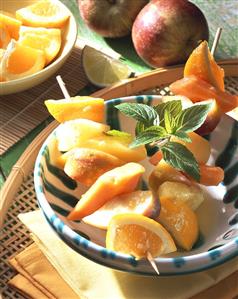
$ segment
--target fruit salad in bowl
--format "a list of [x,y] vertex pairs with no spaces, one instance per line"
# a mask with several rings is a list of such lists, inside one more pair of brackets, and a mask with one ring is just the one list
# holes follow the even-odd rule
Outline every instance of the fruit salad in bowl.
[[[238,157],[237,142],[237,122],[223,113],[224,106],[222,100],[211,99],[203,94],[203,100],[195,103],[183,93],[171,96],[139,95],[105,101],[99,98],[83,97],[75,97],[68,100],[47,100],[45,103],[49,111],[60,124],[43,144],[36,161],[34,173],[34,182],[39,205],[49,223],[64,242],[79,253],[96,262],[115,269],[148,275],[155,275],[151,262],[155,263],[160,275],[175,275],[201,271],[220,264],[236,256],[238,251],[237,218],[237,203],[236,192],[238,181],[236,161]],[[219,123],[211,129],[208,136],[209,116],[215,104],[219,107]],[[212,85],[214,94],[223,93],[224,101],[230,97],[234,107],[238,99]],[[187,76],[211,84],[195,74]],[[205,131],[205,137],[200,133]]]

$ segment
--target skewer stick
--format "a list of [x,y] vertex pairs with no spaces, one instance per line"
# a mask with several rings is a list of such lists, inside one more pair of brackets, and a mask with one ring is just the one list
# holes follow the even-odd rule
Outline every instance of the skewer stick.
[[70,96],[68,91],[65,86],[65,84],[62,79],[60,75],[59,75],[57,76],[56,77],[56,78],[63,94],[65,98],[65,99],[70,100]]
[[159,271],[154,259],[149,251],[148,253],[147,251],[147,258],[153,268],[158,275],[160,275]]
[[220,37],[222,30],[221,26],[220,28],[219,26],[216,32],[212,47],[211,52],[212,55],[214,56],[216,49],[217,48]]

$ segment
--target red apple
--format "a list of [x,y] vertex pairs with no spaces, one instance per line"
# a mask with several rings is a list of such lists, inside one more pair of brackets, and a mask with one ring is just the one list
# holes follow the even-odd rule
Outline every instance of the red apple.
[[201,127],[198,128],[195,132],[199,134],[200,135],[207,135],[213,131],[219,123],[223,113],[222,114],[222,110],[219,107],[216,102],[216,100],[209,100],[210,103],[210,101],[212,102],[212,106],[204,122]]
[[204,15],[199,8],[192,3],[186,0],[151,0],[140,12],[136,18],[132,28],[132,38],[135,49],[138,55],[148,64],[153,67],[158,67],[182,63],[186,61],[193,49],[196,48],[201,40],[208,40],[209,34],[208,25]]
[[101,35],[105,37],[120,37],[128,35],[131,31],[132,26],[135,19],[140,10],[148,3],[148,0],[78,0],[78,4],[81,16],[84,21],[90,29]]

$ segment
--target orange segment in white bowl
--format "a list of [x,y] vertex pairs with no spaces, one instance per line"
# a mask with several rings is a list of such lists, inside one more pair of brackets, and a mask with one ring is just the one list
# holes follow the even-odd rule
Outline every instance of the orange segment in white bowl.
[[139,259],[140,258],[147,257],[148,252],[154,257],[176,251],[176,247],[174,242],[168,231],[164,227],[154,220],[147,217],[141,215],[133,214],[127,213],[129,214],[120,214],[113,217],[109,224],[109,225],[106,237],[106,247],[111,250],[117,251],[123,253],[132,255]]
[[19,37],[19,33],[20,27],[22,23],[22,22],[18,20],[9,14],[8,14],[5,12],[1,11],[0,14],[0,27],[4,26],[8,32],[11,38],[14,38],[16,41]]
[[6,81],[18,79],[26,76],[31,75],[43,69],[45,65],[45,55],[43,51],[34,49],[30,47],[24,46],[13,40],[9,44],[2,58],[0,68],[0,72]]
[[4,24],[0,23],[0,48],[2,49],[6,49],[8,45],[11,40],[11,36],[10,36],[9,32]]
[[61,28],[65,24],[69,17],[69,15],[60,1],[56,0],[40,0],[33,4],[26,7],[20,9],[16,11],[16,17],[25,25],[35,27],[57,28]]

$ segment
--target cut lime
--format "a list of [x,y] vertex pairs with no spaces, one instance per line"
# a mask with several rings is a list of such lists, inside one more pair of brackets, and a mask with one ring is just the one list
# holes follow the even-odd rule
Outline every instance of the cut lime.
[[89,81],[93,84],[100,87],[105,87],[120,81],[129,77],[132,72],[130,68],[125,64],[119,60],[111,57],[89,46],[85,46],[82,52],[82,64],[86,75]]

